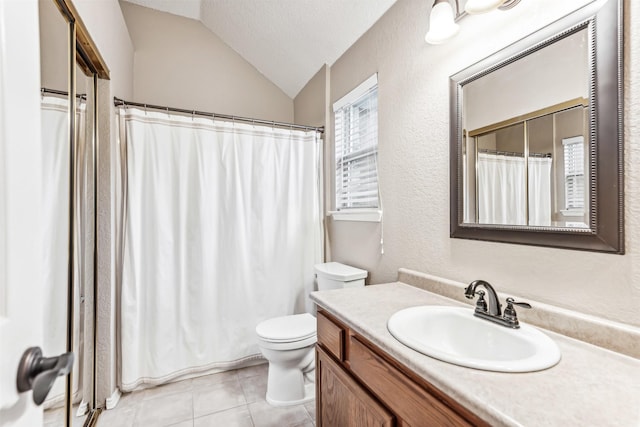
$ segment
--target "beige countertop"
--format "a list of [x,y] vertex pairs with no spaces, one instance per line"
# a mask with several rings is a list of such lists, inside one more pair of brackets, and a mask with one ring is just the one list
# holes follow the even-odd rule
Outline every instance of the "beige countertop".
[[562,359],[556,366],[542,371],[527,373],[498,373],[467,368],[451,364],[426,356],[403,345],[388,332],[386,322],[392,314],[404,308],[422,305],[463,305],[456,301],[403,283],[398,282],[364,287],[315,292],[310,296],[320,306],[348,325],[354,331],[377,345],[391,356],[491,424],[497,426],[557,426],[640,427],[640,360],[546,330],[541,329],[557,343],[562,353]]

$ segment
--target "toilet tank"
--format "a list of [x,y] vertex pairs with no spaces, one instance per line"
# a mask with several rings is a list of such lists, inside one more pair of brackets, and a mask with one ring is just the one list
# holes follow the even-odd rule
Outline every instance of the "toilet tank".
[[364,280],[368,275],[367,271],[343,264],[335,262],[316,264],[314,267],[316,273],[318,289],[320,291],[340,288],[364,286]]

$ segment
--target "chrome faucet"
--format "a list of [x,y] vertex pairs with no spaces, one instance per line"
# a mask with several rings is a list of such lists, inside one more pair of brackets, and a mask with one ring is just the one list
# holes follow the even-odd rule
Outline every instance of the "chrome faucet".
[[[531,309],[531,305],[525,302],[517,302],[512,298],[506,298],[507,306],[502,315],[501,306],[496,291],[489,283],[483,280],[475,280],[469,284],[465,291],[465,297],[472,300],[476,294],[479,296],[474,313],[474,315],[483,319],[488,320],[501,325],[512,328],[519,328],[519,323],[514,305],[524,308]],[[488,305],[484,298],[485,292],[481,290],[476,290],[477,286],[482,286],[487,290]]]
[[[476,293],[480,296],[477,303],[476,312],[477,312],[479,307],[483,313],[487,313],[493,316],[501,316],[501,306],[498,299],[497,294],[493,287],[487,282],[483,280],[476,280],[471,282],[465,290],[465,297],[472,300]],[[489,304],[488,307],[484,299],[485,292],[481,291],[476,291],[477,286],[484,286],[488,293]]]

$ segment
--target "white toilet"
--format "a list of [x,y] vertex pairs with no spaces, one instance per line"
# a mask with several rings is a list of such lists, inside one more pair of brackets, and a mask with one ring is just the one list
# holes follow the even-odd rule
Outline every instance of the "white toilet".
[[[269,363],[266,399],[269,404],[276,406],[284,406],[300,404],[312,400],[315,396],[315,388],[314,384],[315,366],[316,321],[315,317],[308,313],[284,316],[266,320],[257,325],[256,330],[260,350]],[[326,290],[347,287],[364,286],[364,280],[367,275],[367,271],[334,262],[315,265],[318,290]]]

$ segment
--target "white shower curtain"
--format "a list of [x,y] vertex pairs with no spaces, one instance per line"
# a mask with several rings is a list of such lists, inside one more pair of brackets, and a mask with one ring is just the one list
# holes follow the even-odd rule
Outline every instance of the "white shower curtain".
[[118,110],[125,179],[122,270],[120,304],[120,362],[122,391],[129,391],[143,384],[159,384],[180,376],[218,368],[233,368],[260,355],[254,331],[257,323],[267,318],[305,311],[306,298],[314,283],[314,264],[322,261],[322,226],[319,166],[321,147],[316,133],[216,121],[206,118],[178,116],[129,108]]
[[[509,156],[484,153],[479,153],[477,162],[478,184],[478,201],[479,223],[484,224],[516,225],[550,225],[551,217],[551,158],[543,158],[529,157],[528,172],[529,179],[528,184],[529,196],[527,201],[524,158],[517,156]],[[527,207],[529,211],[529,223],[527,224]]]
[[[67,326],[68,251],[69,245],[69,173],[68,102],[66,98],[44,95],[41,102],[41,121],[43,152],[43,184],[45,201],[44,205],[49,211],[41,213],[46,219],[43,260],[45,268],[45,281],[43,314],[44,320],[44,334],[42,348],[44,356],[55,356],[66,352]],[[63,376],[56,380],[44,404],[46,408],[64,404],[65,383]],[[78,253],[82,253],[80,240],[85,233],[79,232],[75,235],[78,251],[74,262],[75,286],[75,301],[79,302],[79,290],[82,280],[80,264],[77,257]],[[77,130],[76,135],[78,148],[84,147],[84,110],[80,107],[76,116]],[[76,350],[73,372],[73,381],[74,401],[79,400],[79,355]],[[79,303],[74,308],[75,323],[74,336],[74,349],[79,349],[80,331]],[[80,182],[84,163],[79,161],[77,171],[77,178]],[[78,161],[83,158],[84,149],[77,152]]]

